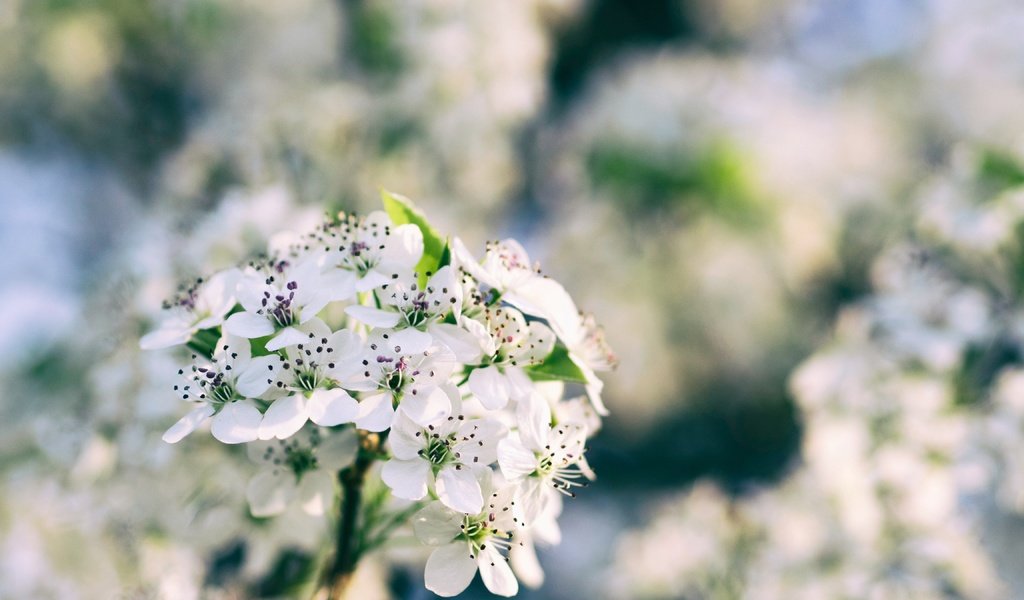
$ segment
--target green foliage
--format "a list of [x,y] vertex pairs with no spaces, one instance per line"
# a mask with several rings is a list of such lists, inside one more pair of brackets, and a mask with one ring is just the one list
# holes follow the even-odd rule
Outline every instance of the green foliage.
[[424,249],[423,257],[415,268],[419,274],[419,283],[421,287],[425,285],[429,275],[434,273],[441,267],[447,248],[446,239],[439,234],[427,220],[421,211],[408,198],[382,189],[381,196],[385,210],[396,225],[415,224],[423,233]]
[[579,383],[586,383],[586,379],[582,371],[571,359],[565,346],[558,344],[549,355],[541,364],[531,366],[524,369],[533,381],[563,381]]
[[[977,173],[982,185],[989,189],[995,194],[1008,188],[1024,185],[1024,168],[1018,159],[1000,150],[990,148],[982,151],[978,159]],[[978,195],[982,201],[990,199],[991,195]]]
[[349,52],[357,65],[366,73],[389,78],[400,74],[406,62],[398,43],[398,34],[394,16],[387,3],[363,2],[350,0],[345,3],[348,11]]
[[700,152],[661,152],[633,147],[627,144],[606,144],[595,147],[588,156],[587,165],[591,177],[596,185],[606,187],[629,209],[656,214],[664,209],[681,209],[686,212],[706,212],[736,224],[753,224],[760,220],[763,212],[760,200],[748,176],[744,159],[740,151],[731,143],[717,142]]

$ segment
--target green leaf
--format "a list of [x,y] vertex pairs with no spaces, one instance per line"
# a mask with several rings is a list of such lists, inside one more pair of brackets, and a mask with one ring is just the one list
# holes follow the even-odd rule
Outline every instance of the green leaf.
[[524,369],[533,381],[564,381],[580,383],[586,383],[586,379],[582,371],[571,359],[565,346],[560,344],[555,346],[550,355],[540,364],[528,367]]
[[406,197],[381,189],[381,196],[384,209],[396,225],[415,224],[422,232],[424,244],[424,253],[416,268],[419,275],[419,283],[421,287],[425,285],[428,277],[428,273],[432,274],[440,268],[445,249],[447,245],[445,238],[434,229],[420,210]]

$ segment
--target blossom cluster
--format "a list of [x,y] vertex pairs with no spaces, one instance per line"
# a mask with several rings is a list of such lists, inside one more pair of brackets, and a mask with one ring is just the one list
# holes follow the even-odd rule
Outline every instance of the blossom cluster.
[[263,517],[281,514],[293,502],[314,516],[331,510],[338,472],[366,453],[385,460],[378,474],[395,498],[424,504],[411,520],[418,539],[436,548],[426,563],[425,585],[439,595],[452,596],[466,589],[478,569],[485,585],[494,594],[511,595],[518,591],[517,574],[526,584],[539,584],[543,577],[532,544],[557,541],[561,499],[594,477],[585,457],[586,443],[607,411],[601,399],[602,383],[596,373],[613,367],[616,360],[592,316],[580,313],[566,290],[532,264],[524,248],[512,239],[490,243],[478,261],[459,238],[443,239],[407,199],[384,192],[385,209],[362,217],[344,214],[326,220],[310,233],[276,235],[265,256],[195,282],[166,303],[163,321],[139,341],[144,350],[186,345],[193,350],[191,365],[180,367],[175,392],[193,407],[162,436],[174,444],[208,422],[213,437],[226,444],[247,444],[250,457],[263,466],[246,489],[252,514]]

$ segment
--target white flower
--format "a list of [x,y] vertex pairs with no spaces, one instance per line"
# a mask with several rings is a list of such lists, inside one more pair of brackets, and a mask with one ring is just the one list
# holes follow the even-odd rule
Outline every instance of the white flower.
[[306,513],[316,516],[323,515],[329,508],[334,497],[337,472],[353,463],[358,450],[358,438],[354,430],[348,428],[338,431],[308,426],[301,433],[286,440],[253,443],[248,446],[249,457],[264,467],[248,483],[246,494],[252,516],[261,517],[273,516],[284,512],[293,501],[297,501]]
[[319,280],[319,270],[314,261],[306,260],[294,264],[288,260],[280,260],[260,267],[247,269],[238,283],[238,299],[245,311],[232,314],[224,323],[224,332],[246,338],[257,338],[274,335],[266,344],[266,350],[274,351],[303,341],[308,335],[296,327],[311,320],[326,306],[329,300]]
[[266,374],[273,374],[277,363],[277,356],[251,357],[249,340],[225,335],[218,343],[211,364],[193,364],[189,372],[183,369],[178,372],[186,377],[186,383],[174,387],[182,395],[182,399],[199,404],[163,434],[163,440],[174,444],[196,429],[199,425],[212,416],[211,431],[214,437],[223,443],[234,444],[256,440],[262,415],[256,405],[248,398],[257,398],[271,386]]
[[323,272],[322,280],[331,300],[347,300],[353,298],[357,292],[369,291],[389,282],[394,274],[412,270],[421,259],[424,249],[423,235],[419,227],[413,224],[407,224],[394,227],[389,217],[382,211],[374,211],[362,219],[349,215],[343,215],[339,223],[330,223],[314,234],[315,241],[322,247],[318,261]]
[[530,394],[531,382],[523,367],[540,362],[552,352],[556,337],[547,326],[538,321],[527,323],[522,313],[512,307],[498,306],[485,309],[482,322],[475,320],[466,320],[465,324],[478,336],[484,349],[483,366],[473,369],[468,378],[469,388],[485,407],[492,410],[503,408],[510,399],[516,400]]
[[144,350],[157,349],[187,343],[196,332],[221,325],[225,317],[235,304],[236,289],[241,273],[233,268],[217,273],[207,281],[199,280],[195,285],[164,305],[164,317],[157,329],[143,336],[140,340],[140,347]]
[[519,483],[518,499],[522,502],[523,513],[528,523],[532,523],[551,501],[555,491],[574,497],[573,488],[586,484],[580,481],[590,470],[583,461],[587,435],[585,426],[569,423],[550,426],[550,410],[546,401],[537,394],[533,394],[517,408],[518,434],[508,436],[498,444],[497,459],[502,473],[509,482]]
[[358,427],[370,431],[383,431],[391,426],[395,408],[400,402],[406,414],[416,422],[425,424],[452,414],[452,398],[458,396],[457,391],[446,383],[455,367],[455,357],[446,347],[437,345],[427,347],[423,346],[424,339],[408,330],[377,330],[370,336],[358,358],[352,361],[345,361],[345,369],[339,376],[339,384],[346,389],[373,393],[360,400],[355,422]]
[[358,339],[350,330],[340,330],[334,333],[318,318],[298,328],[306,334],[305,341],[286,348],[286,359],[278,358],[277,380],[273,381],[270,393],[277,397],[266,410],[259,428],[259,438],[264,441],[272,438],[285,439],[299,431],[308,420],[322,426],[333,426],[354,421],[358,410],[358,402],[337,384],[336,378],[343,362],[354,360],[360,344]]
[[488,497],[484,509],[477,514],[468,515],[455,512],[438,502],[432,503],[415,515],[413,525],[416,535],[423,543],[439,547],[432,552],[426,564],[424,577],[426,588],[442,597],[451,597],[464,591],[479,568],[483,583],[491,593],[502,596],[513,596],[518,592],[519,586],[503,552],[507,553],[520,522],[515,509],[512,486],[498,484],[492,492],[490,483],[486,478],[484,483]]
[[385,464],[381,473],[382,480],[392,489],[395,496],[411,500],[420,500],[426,495],[430,487],[434,487],[437,496],[444,505],[458,512],[473,514],[481,512],[483,499],[478,479],[480,472],[496,460],[496,444],[508,432],[502,423],[488,419],[467,419],[461,415],[440,419],[424,427],[405,416],[403,410],[399,410],[390,433],[389,440],[394,457]]
[[500,297],[510,293],[514,294],[519,288],[539,278],[538,268],[531,265],[528,255],[523,247],[514,239],[510,239],[488,243],[482,261],[478,263],[459,237],[455,237],[452,241],[453,256],[456,266],[464,270],[481,283],[493,289]]
[[381,327],[409,331],[407,335],[421,338],[418,344],[429,345],[432,341],[449,347],[461,363],[473,363],[479,359],[481,352],[479,341],[474,335],[454,323],[444,321],[449,316],[457,323],[461,316],[463,289],[450,266],[444,266],[428,280],[425,288],[419,289],[416,274],[411,271],[392,274],[390,281],[380,286],[380,294],[387,309],[356,305],[346,307],[346,314],[373,327]]

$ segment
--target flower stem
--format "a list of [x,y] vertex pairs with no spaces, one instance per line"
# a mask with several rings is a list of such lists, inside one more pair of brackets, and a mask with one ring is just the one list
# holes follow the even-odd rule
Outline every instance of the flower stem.
[[354,464],[338,472],[338,477],[341,488],[339,518],[336,533],[334,555],[324,572],[318,589],[314,596],[315,600],[342,600],[355,572],[362,550],[358,543],[359,537],[358,532],[364,485],[367,473],[379,454],[384,441],[382,435],[360,430],[360,449]]

